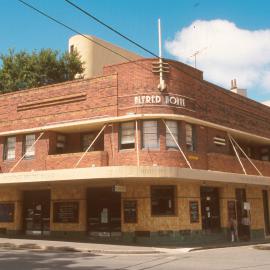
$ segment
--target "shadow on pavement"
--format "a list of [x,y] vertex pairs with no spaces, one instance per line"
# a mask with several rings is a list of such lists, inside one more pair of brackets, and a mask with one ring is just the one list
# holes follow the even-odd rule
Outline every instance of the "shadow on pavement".
[[86,253],[54,253],[47,251],[2,251],[0,254],[0,269],[7,270],[30,270],[34,269],[45,270],[68,270],[72,269],[81,270],[106,270],[110,268],[102,266],[79,266],[78,263],[83,263],[83,261],[87,259],[88,261],[95,257],[100,256]]

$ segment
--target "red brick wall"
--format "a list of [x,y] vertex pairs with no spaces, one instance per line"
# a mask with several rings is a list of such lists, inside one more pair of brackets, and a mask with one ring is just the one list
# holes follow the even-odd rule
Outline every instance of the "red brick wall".
[[[13,93],[0,95],[0,132],[41,126],[78,119],[89,119],[102,116],[110,116],[125,115],[130,112],[137,113],[164,113],[188,115],[222,125],[264,136],[270,137],[270,123],[269,118],[270,108],[210,84],[202,79],[202,72],[180,63],[172,62],[177,68],[171,66],[170,74],[166,76],[167,89],[164,94],[174,94],[188,97],[187,105],[190,110],[168,106],[149,105],[141,106],[134,106],[134,95],[161,95],[157,88],[159,77],[151,72],[153,59],[145,59],[137,62],[117,65],[104,68],[104,76],[96,78],[71,82]],[[196,152],[187,152],[185,144],[185,123],[180,121],[180,145],[194,168],[218,170],[219,166],[226,171],[226,166],[232,166],[226,160],[231,158],[222,155],[231,153],[228,139],[225,147],[218,147],[213,144],[213,137],[218,135],[226,138],[226,133],[201,126],[196,126],[197,142]],[[97,142],[100,146],[104,146],[104,152],[87,154],[87,158],[82,162],[81,166],[89,166],[89,164],[96,164],[96,166],[113,165],[137,165],[137,150],[119,150],[118,124],[108,125],[104,132],[104,140]],[[48,153],[55,154],[56,132],[46,132],[44,136],[36,145],[36,157],[32,160],[23,160],[14,171],[23,171],[40,170],[52,168],[66,168],[71,167],[79,154],[67,156],[47,157]],[[177,151],[167,150],[165,143],[165,127],[160,120],[160,149],[156,150],[142,149],[141,134],[141,125],[139,124],[139,150],[140,165],[151,165],[188,167],[182,155]],[[81,151],[81,133],[68,134],[67,152],[74,153]],[[7,172],[22,155],[22,135],[17,135],[16,161],[2,161],[0,165],[3,172]],[[4,137],[0,137],[0,153],[3,154]],[[216,160],[208,152],[222,154]],[[233,167],[230,171],[239,171]],[[55,97],[56,103],[51,99]],[[223,158],[226,162],[222,165]],[[70,98],[71,94],[76,97]],[[54,166],[52,159],[56,162]],[[142,68],[142,64],[146,69]]]
[[[83,80],[59,84],[35,89],[25,90],[13,93],[0,95],[0,132],[6,131],[36,127],[63,121],[67,121],[79,119],[87,119],[99,116],[112,116],[116,115],[117,95],[117,75],[111,75],[87,80]],[[82,94],[84,98],[80,102],[76,98],[68,100],[68,103],[60,104],[42,104],[38,108],[28,109],[21,111],[18,108],[19,105],[31,102],[41,102],[47,99],[55,98],[64,100],[67,96],[75,94]]]

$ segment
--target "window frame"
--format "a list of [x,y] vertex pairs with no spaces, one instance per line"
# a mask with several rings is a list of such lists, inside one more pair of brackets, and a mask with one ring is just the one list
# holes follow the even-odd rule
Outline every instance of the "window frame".
[[[136,146],[136,138],[135,121],[126,121],[128,122],[124,122],[120,123],[119,128],[119,150],[134,150]],[[133,123],[133,130],[134,134],[133,132],[134,143],[130,143],[124,144],[122,142],[122,138],[123,130],[122,126],[128,123]],[[134,144],[134,146],[129,148],[124,148],[123,145],[132,145],[130,144]]]
[[[14,161],[16,158],[16,136],[9,136],[5,138],[3,155],[3,160],[6,161]],[[14,146],[14,158],[8,158],[8,152],[10,149],[8,147],[8,139],[11,139],[9,138],[13,138],[15,139]]]
[[56,153],[59,154],[64,154],[66,152],[67,144],[67,135],[65,134],[59,133],[57,134],[56,135],[56,147],[55,145]]
[[[176,212],[177,200],[177,195],[176,197],[177,191],[177,186],[175,185],[151,185],[150,188],[150,202],[151,212],[151,216],[155,217],[164,216],[176,216],[177,210]],[[171,189],[172,194],[165,196],[160,195],[156,198],[154,198],[154,191],[157,190],[162,190],[162,189],[166,190],[167,189]],[[171,200],[171,207],[169,205],[167,209],[166,212],[162,212],[160,209],[161,200],[166,200],[166,196],[167,197],[168,203],[169,204],[169,200]],[[153,201],[158,201],[158,205],[155,207],[159,209],[159,211],[158,211],[152,207],[154,207],[153,203],[155,202]],[[172,209],[170,211],[169,208],[171,208]]]
[[[165,146],[167,150],[178,150],[178,147],[175,143],[173,139],[166,126],[165,127]],[[179,121],[175,120],[165,120],[166,125],[170,128],[168,124],[168,122],[172,122],[176,123],[176,127],[177,133],[176,140],[179,146],[180,142],[180,134],[179,125]],[[167,143],[167,136],[168,134],[169,138],[173,141],[175,145],[173,146],[168,146]],[[175,135],[174,133],[173,135]]]
[[[85,152],[90,145],[93,141],[95,138],[95,133],[91,132],[87,132],[89,133],[83,133],[81,136],[81,151],[84,152]],[[84,145],[85,139],[83,139],[87,136],[92,136],[93,138],[91,143],[89,144],[88,144],[87,148],[83,148],[86,146]],[[95,147],[94,149],[95,142],[94,145],[92,145],[92,147],[87,151],[90,152],[95,151]]]
[[[143,120],[141,124],[141,138],[142,146],[141,144],[142,149],[147,150],[159,150],[160,148],[160,133],[159,120],[157,119],[146,119],[148,120]],[[156,134],[157,136],[157,147],[145,147],[144,124],[146,122],[153,122],[155,121],[157,125],[156,124],[157,130]]]
[[[194,125],[190,123],[185,123],[185,140],[186,150],[190,152],[195,152],[197,151],[196,136],[196,129],[195,125]],[[190,126],[191,128],[191,144],[188,144],[187,137],[188,133],[187,135],[187,126]],[[191,148],[188,147],[191,146]]]
[[27,136],[34,136],[34,139],[32,144],[30,145],[29,145],[29,149],[33,144],[34,143],[35,143],[36,139],[36,134],[34,133],[30,133],[32,134],[26,134],[24,135],[23,146],[23,151],[24,159],[34,159],[34,158],[36,154],[36,152],[35,145],[32,147],[31,152],[32,150],[34,154],[32,155],[27,155],[27,150],[26,148],[28,147],[26,144],[27,141],[26,140]]

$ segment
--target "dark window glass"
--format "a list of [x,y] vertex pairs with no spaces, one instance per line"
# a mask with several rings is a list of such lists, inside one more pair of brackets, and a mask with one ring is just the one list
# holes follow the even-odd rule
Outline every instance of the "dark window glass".
[[195,128],[194,126],[190,124],[186,124],[186,147],[188,151],[195,151],[196,146],[195,135]]
[[14,220],[14,212],[15,208],[13,203],[1,203],[0,206],[0,222],[13,222]]
[[[95,135],[92,133],[88,133],[90,134],[84,134],[82,138],[82,151],[85,152],[89,147],[92,143],[95,138]],[[96,149],[95,150],[95,145],[96,144],[92,145],[90,149],[87,151],[91,152],[89,151],[95,151]]]
[[152,186],[151,189],[151,211],[152,215],[174,215],[175,213],[175,186]]
[[13,137],[7,137],[5,142],[4,149],[4,160],[14,160],[15,158],[15,152],[16,142],[16,138],[15,136]]
[[61,134],[58,134],[57,137],[56,148],[56,152],[60,154],[63,153],[65,153],[66,145],[66,136]]
[[31,158],[35,156],[35,146],[33,145],[35,141],[35,134],[27,134],[29,135],[25,135],[24,146],[24,152],[26,160],[27,158]]
[[148,121],[143,121],[143,148],[154,149],[158,149],[159,147],[159,143],[158,128],[158,124],[157,120],[146,120]]
[[[178,147],[175,142],[175,141],[176,140],[178,144],[178,140],[179,142],[178,135],[178,125],[177,121],[170,120],[166,120],[166,124],[168,127],[168,128],[166,127],[166,147],[169,149],[173,148],[174,149],[178,149]],[[172,134],[172,135],[170,133],[168,129],[169,128]],[[174,141],[173,137],[171,136],[173,135],[175,139]]]
[[131,149],[135,148],[135,122],[127,122],[121,124],[121,130],[120,147],[122,149]]

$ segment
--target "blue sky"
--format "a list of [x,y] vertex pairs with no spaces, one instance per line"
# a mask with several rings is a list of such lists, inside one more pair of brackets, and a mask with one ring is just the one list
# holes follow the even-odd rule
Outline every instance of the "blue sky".
[[[234,23],[239,29],[253,31],[270,29],[270,2],[265,0],[255,1],[251,0],[217,1],[204,0],[198,1],[184,0],[92,0],[72,0],[77,4],[84,8],[99,18],[149,49],[157,53],[157,20],[160,16],[162,21],[163,41],[173,41],[177,32],[188,27],[195,21],[210,21],[219,19]],[[0,52],[5,54],[10,47],[18,51],[24,49],[31,51],[35,49],[48,48],[67,50],[67,39],[74,34],[70,31],[52,22],[24,6],[16,0],[0,0],[1,5],[0,14]],[[82,14],[69,5],[63,0],[24,0],[31,4],[62,21],[68,25],[85,34],[91,34],[136,52],[147,57],[148,55]],[[268,91],[258,84],[258,80],[250,84],[250,97],[259,100],[270,100],[270,84]],[[182,58],[164,49],[164,57],[184,60]],[[208,48],[208,54],[214,48]],[[196,50],[196,42],[192,45]],[[202,49],[199,45],[197,50]],[[241,39],[236,41],[241,43]],[[208,68],[202,65],[203,68]]]

